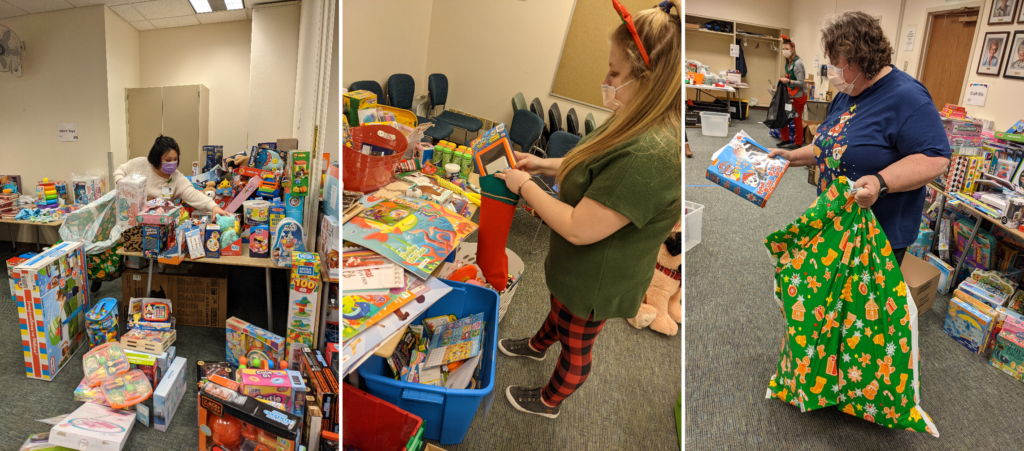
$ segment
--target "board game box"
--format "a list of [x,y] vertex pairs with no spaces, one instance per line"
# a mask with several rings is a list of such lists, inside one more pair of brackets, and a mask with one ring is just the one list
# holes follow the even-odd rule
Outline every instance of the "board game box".
[[739,136],[713,155],[713,160],[706,172],[707,179],[718,184],[760,207],[764,207],[789,165],[788,161],[779,157],[768,158],[769,151],[748,137]]

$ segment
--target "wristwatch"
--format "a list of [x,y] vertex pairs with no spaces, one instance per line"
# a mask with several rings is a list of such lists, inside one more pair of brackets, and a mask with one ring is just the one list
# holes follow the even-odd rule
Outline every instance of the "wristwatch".
[[878,197],[881,198],[887,195],[889,190],[886,183],[882,177],[878,174],[873,174],[878,180],[880,187]]

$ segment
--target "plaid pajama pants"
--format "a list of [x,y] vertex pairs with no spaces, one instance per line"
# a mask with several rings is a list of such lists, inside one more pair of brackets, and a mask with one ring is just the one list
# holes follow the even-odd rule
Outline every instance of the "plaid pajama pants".
[[542,391],[542,398],[549,404],[556,406],[581,387],[589,375],[591,366],[591,354],[595,338],[604,326],[605,320],[593,321],[575,316],[551,295],[551,310],[545,322],[530,342],[533,347],[542,352],[556,342],[562,343],[561,352],[555,370],[549,382]]

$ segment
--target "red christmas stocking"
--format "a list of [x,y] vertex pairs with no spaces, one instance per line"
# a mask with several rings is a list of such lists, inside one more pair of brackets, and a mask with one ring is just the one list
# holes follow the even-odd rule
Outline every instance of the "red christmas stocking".
[[504,291],[508,283],[508,259],[505,251],[511,224],[519,197],[507,188],[506,182],[491,175],[480,178],[481,196],[480,222],[479,226],[477,262],[483,272],[485,279],[498,292]]

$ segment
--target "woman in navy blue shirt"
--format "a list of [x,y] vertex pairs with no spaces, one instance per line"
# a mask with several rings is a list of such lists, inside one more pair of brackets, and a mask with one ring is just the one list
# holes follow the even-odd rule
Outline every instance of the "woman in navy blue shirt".
[[876,19],[862,12],[847,11],[826,24],[822,31],[822,43],[830,63],[828,67],[829,82],[839,91],[830,104],[827,117],[818,129],[819,133],[812,144],[792,151],[774,149],[770,155],[786,158],[794,166],[816,166],[819,173],[818,193],[824,192],[838,176],[845,176],[861,189],[856,195],[856,202],[865,209],[871,206],[900,263],[907,248],[915,241],[921,220],[926,184],[947,170],[951,153],[941,119],[927,89],[918,81],[890,64],[893,49]]

